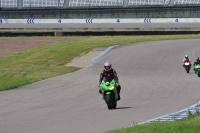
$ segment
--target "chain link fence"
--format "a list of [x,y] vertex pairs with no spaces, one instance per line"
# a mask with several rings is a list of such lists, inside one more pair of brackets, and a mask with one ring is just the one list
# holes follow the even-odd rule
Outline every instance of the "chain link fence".
[[155,8],[157,7],[151,8],[145,8],[147,7],[139,8],[124,8],[120,7],[116,8],[117,7],[113,8],[93,8],[63,9],[36,9],[8,10],[0,10],[0,19],[25,19],[29,18],[40,19],[53,19],[58,18],[69,19],[73,19],[94,18],[178,18],[200,18],[200,7],[193,7],[185,8],[187,7],[159,8]]

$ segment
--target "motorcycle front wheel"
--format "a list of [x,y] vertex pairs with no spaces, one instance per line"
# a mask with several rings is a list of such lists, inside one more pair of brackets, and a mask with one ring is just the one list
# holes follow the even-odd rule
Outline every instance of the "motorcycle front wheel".
[[112,109],[113,107],[113,99],[114,101],[113,97],[114,99],[113,94],[108,94],[110,95],[105,95],[105,102],[107,103],[108,109]]
[[117,106],[117,102],[115,101],[112,106],[112,107],[114,110]]

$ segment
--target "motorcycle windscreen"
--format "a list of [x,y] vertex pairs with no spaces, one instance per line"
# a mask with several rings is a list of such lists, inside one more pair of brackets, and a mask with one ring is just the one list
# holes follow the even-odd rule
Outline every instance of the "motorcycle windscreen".
[[109,83],[114,79],[109,76],[106,77],[103,78],[105,79],[103,79],[105,83],[109,82]]

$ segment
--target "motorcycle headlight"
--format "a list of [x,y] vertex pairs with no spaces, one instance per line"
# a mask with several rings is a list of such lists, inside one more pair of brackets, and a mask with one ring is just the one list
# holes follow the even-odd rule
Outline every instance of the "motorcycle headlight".
[[108,89],[110,90],[114,90],[114,86],[113,86]]
[[111,84],[108,82],[106,82],[106,85],[109,86]]

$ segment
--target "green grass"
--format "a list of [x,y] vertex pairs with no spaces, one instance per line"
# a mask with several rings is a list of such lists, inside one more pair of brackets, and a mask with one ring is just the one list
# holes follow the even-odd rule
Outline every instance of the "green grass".
[[134,43],[140,42],[160,40],[188,39],[196,38],[200,38],[200,35],[164,35],[160,36],[99,36],[86,37],[66,42],[58,43],[29,50],[27,51],[10,56],[0,58],[0,90],[6,90],[15,88],[51,77],[57,76],[75,71],[79,69],[79,68],[70,67],[66,67],[66,64],[70,62],[73,58],[81,54],[81,53],[88,52],[95,48],[100,47],[106,47],[114,45],[118,45]]
[[197,113],[197,114],[190,116],[182,120],[179,120],[171,122],[159,122],[142,125],[137,125],[132,127],[116,130],[105,132],[108,133],[200,133],[200,113]]

